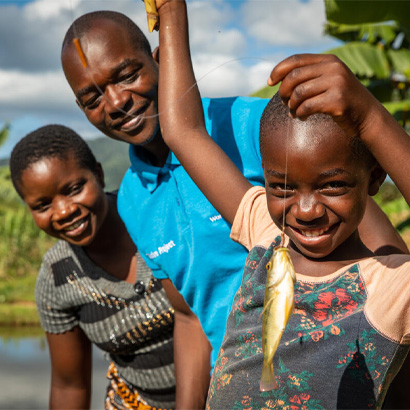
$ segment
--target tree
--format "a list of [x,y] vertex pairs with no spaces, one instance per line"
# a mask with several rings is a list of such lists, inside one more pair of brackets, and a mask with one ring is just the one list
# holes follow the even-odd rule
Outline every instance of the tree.
[[[359,0],[355,1],[337,0],[324,0],[327,20],[324,30],[326,34],[345,42],[342,46],[324,52],[334,54],[344,61],[363,83],[385,106],[399,122],[409,131],[410,125],[408,114],[410,107],[410,26],[408,18],[410,14],[410,1]],[[254,94],[261,97],[271,97],[276,90],[266,87]]]
[[5,142],[9,134],[9,123],[6,123],[0,131],[0,146],[2,146]]
[[410,129],[408,114],[410,107],[410,26],[408,18],[410,11],[410,2],[390,0],[389,1],[359,0],[354,2],[341,0],[325,0],[327,22],[325,26],[325,33],[345,42],[343,46],[327,51],[336,55],[346,63],[362,82],[386,107],[406,129]]

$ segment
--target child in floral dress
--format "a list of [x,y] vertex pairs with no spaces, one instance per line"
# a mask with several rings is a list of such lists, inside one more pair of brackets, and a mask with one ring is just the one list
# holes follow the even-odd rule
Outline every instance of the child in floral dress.
[[[159,110],[163,137],[193,179],[226,220],[232,223],[231,238],[249,249],[241,286],[236,295],[227,324],[227,330],[213,373],[207,404],[208,409],[257,408],[316,409],[339,408],[381,408],[390,385],[405,361],[410,345],[410,258],[406,255],[375,256],[363,243],[357,229],[363,217],[367,195],[375,195],[387,172],[410,203],[410,139],[394,119],[362,85],[345,65],[333,55],[299,55],[288,58],[275,67],[268,82],[272,85],[281,82],[279,92],[267,106],[261,120],[260,143],[266,188],[252,187],[208,135],[203,124],[198,89],[191,87],[194,81],[189,52],[185,9],[182,1],[157,2],[160,9],[160,46],[161,50]],[[262,364],[262,312],[268,263],[275,247],[279,245],[282,226],[297,275],[295,287],[295,310],[283,335],[273,361],[278,389],[261,393],[259,386]]]

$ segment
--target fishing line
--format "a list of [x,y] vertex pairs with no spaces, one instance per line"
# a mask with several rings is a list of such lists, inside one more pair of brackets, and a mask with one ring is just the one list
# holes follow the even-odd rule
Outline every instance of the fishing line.
[[288,121],[288,124],[285,139],[285,171],[284,188],[283,207],[282,222],[281,243],[280,245],[281,247],[285,246],[285,218],[286,198],[287,188],[288,166],[288,145],[289,137],[291,132],[292,124],[291,126],[291,121]]

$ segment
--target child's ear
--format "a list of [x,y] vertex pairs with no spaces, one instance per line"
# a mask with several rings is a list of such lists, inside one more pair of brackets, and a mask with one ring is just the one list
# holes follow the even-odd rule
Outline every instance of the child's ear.
[[100,183],[103,189],[105,187],[104,172],[102,167],[100,163],[98,162],[97,161],[96,168],[96,172],[97,178]]
[[368,193],[371,197],[372,196],[376,195],[379,190],[380,187],[384,181],[387,175],[383,168],[377,163],[373,168],[371,172],[369,184]]
[[152,56],[155,61],[159,64],[159,47],[156,47],[152,53]]

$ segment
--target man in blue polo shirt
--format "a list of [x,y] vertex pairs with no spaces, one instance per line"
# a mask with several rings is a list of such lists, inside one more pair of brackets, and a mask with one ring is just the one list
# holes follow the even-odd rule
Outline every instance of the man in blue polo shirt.
[[[157,108],[158,82],[158,51],[152,54],[148,41],[136,25],[123,14],[111,12],[95,12],[79,17],[68,30],[62,47],[62,62],[65,75],[77,99],[77,103],[92,124],[109,137],[129,143],[131,164],[121,185],[118,203],[120,213],[132,238],[156,277],[160,279],[175,308],[175,365],[177,381],[177,407],[196,408],[203,406],[209,380],[209,345],[195,316],[175,295],[177,289],[200,321],[203,329],[213,348],[212,363],[215,359],[224,334],[226,321],[234,295],[240,284],[243,266],[247,253],[244,248],[229,239],[230,227],[204,197],[169,150],[162,139]],[[253,98],[203,99],[204,112],[208,132],[218,142],[248,179],[255,184],[264,184],[259,153],[259,119],[267,101]],[[377,223],[385,232],[372,238],[371,249],[388,244],[405,250],[405,245],[397,238],[391,225]],[[73,37],[79,38],[85,57],[85,68],[73,44]],[[380,209],[376,209],[377,218],[382,218]]]

